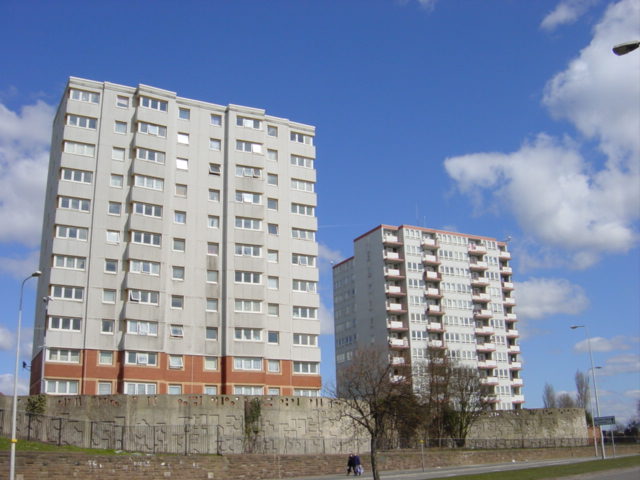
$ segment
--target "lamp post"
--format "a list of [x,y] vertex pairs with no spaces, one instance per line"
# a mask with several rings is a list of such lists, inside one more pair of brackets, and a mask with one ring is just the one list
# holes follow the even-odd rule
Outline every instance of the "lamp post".
[[629,41],[617,45],[612,48],[613,53],[619,56],[627,54],[637,49],[640,45],[640,41]]
[[[596,379],[595,370],[593,360],[591,344],[591,340],[589,335],[587,325],[574,325],[569,327],[574,330],[580,328],[585,328],[585,335],[587,342],[591,368],[592,379],[594,387],[594,393],[596,408],[596,413],[597,417],[600,417],[600,413],[598,395]],[[602,455],[602,459],[606,458],[605,448],[602,427],[599,427],[600,432]],[[593,424],[594,428],[594,436],[595,434],[595,418]],[[596,441],[594,437],[594,444]]]
[[16,440],[17,420],[17,393],[18,385],[19,363],[20,337],[21,332],[22,312],[23,294],[25,283],[30,279],[42,275],[40,270],[33,272],[33,273],[22,281],[20,292],[17,328],[16,355],[15,361],[14,382],[13,396],[12,415],[11,449],[10,452],[10,473],[9,480],[15,480],[15,454],[17,439]]
[[46,338],[47,330],[48,314],[48,310],[49,302],[54,299],[50,296],[46,296],[42,298],[45,307],[44,308],[44,316],[43,331],[42,342],[41,365],[41,370],[39,392],[41,394],[45,393],[45,374]]

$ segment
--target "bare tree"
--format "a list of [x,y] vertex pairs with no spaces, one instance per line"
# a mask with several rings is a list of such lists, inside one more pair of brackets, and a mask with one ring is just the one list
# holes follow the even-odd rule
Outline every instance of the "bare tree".
[[424,436],[437,439],[440,445],[446,434],[445,416],[450,400],[449,384],[450,370],[451,366],[445,350],[437,349],[428,349],[427,357],[421,365],[416,365],[413,376],[413,380],[419,401],[422,406],[421,426]]
[[338,379],[339,387],[335,400],[342,405],[340,412],[342,416],[349,418],[357,425],[365,429],[370,436],[371,469],[374,480],[380,480],[377,463],[377,452],[379,444],[387,426],[392,423],[396,412],[401,404],[413,396],[408,368],[390,364],[388,352],[385,348],[370,347],[355,351],[349,365],[341,371]]
[[548,383],[545,383],[543,394],[543,402],[544,408],[557,408],[557,404],[555,391],[553,386]]
[[565,392],[557,395],[556,400],[558,408],[576,408],[576,402],[571,394]]
[[590,385],[588,376],[585,373],[578,370],[575,375],[575,381],[577,393],[576,398],[576,405],[578,408],[582,408],[586,410],[589,408],[590,396]]

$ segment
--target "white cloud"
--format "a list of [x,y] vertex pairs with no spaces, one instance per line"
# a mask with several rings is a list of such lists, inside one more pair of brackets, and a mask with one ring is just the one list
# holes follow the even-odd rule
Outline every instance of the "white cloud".
[[320,329],[322,330],[319,332],[323,335],[334,335],[334,320],[333,309],[328,307],[322,300],[320,303],[319,311]]
[[0,326],[0,351],[5,350],[11,350],[15,349],[15,341],[14,334],[3,326]]
[[[616,56],[611,53],[611,46],[625,39],[640,36],[640,28],[635,20],[640,14],[640,3],[625,0],[608,8],[603,20],[595,27],[593,40],[568,67],[549,82],[546,88],[544,102],[555,117],[568,119],[587,140],[596,140],[598,147],[606,156],[606,163],[599,168],[586,159],[598,158],[598,152],[589,151],[589,142],[580,143],[566,136],[561,140],[542,133],[524,143],[518,151],[510,153],[495,152],[471,154],[445,159],[445,167],[461,192],[470,196],[477,210],[507,210],[515,217],[525,234],[525,241],[540,248],[546,264],[584,268],[593,264],[605,253],[625,253],[636,244],[639,236],[635,227],[640,214],[640,139],[640,127],[640,77],[636,59]],[[524,264],[530,265],[535,253]]]
[[527,319],[537,319],[557,314],[577,315],[588,307],[589,301],[582,287],[571,283],[565,279],[551,278],[532,278],[526,281],[516,283],[518,312],[520,317]]
[[39,250],[33,250],[20,257],[0,257],[0,273],[6,273],[17,279],[22,280],[32,273],[38,268],[39,260]]
[[[13,382],[14,376],[13,374],[0,374],[0,393],[7,395],[13,395],[14,381]],[[26,395],[28,392],[28,380],[19,377],[18,382],[18,395]]]
[[598,369],[598,375],[602,375],[609,376],[626,373],[636,373],[640,372],[640,355],[633,353],[625,353],[607,359],[601,369]]
[[55,112],[53,107],[39,100],[33,105],[24,106],[19,113],[13,112],[4,105],[0,103],[0,223],[6,227],[0,230],[0,242],[15,242],[32,247],[39,243],[42,220],[42,211],[48,167],[48,153],[52,118]]
[[319,268],[322,274],[327,273],[332,276],[332,266],[337,263],[341,261],[345,257],[337,250],[333,250],[329,247],[319,242],[318,247],[318,258]]
[[[625,350],[627,350],[631,347],[627,344],[632,338],[624,336],[617,336],[609,339],[601,337],[592,337],[589,339],[592,352],[607,352]],[[589,351],[589,343],[586,338],[577,343],[574,347],[574,351],[583,353]],[[611,360],[610,358],[607,362]]]
[[424,8],[428,10],[433,10],[437,1],[438,0],[418,0],[418,3]]
[[563,0],[542,20],[540,27],[546,30],[552,30],[559,26],[573,23],[593,5],[596,3],[596,0]]

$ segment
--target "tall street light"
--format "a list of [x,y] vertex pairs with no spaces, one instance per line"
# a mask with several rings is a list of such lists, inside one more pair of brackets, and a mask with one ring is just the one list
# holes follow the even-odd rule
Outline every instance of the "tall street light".
[[23,280],[21,286],[20,291],[18,317],[17,328],[16,352],[14,378],[13,400],[12,411],[12,428],[11,439],[10,462],[10,473],[9,480],[15,480],[15,454],[17,439],[16,440],[17,420],[17,395],[18,385],[19,363],[20,337],[21,331],[22,313],[23,293],[25,284],[29,279],[40,276],[43,273],[39,270],[34,272],[28,277]]
[[640,45],[640,41],[628,41],[630,42],[625,42],[617,45],[612,48],[613,53],[619,56],[627,54],[637,49]]
[[[597,417],[600,417],[600,413],[598,395],[596,380],[595,370],[593,360],[591,344],[591,340],[589,334],[588,329],[586,325],[574,325],[569,327],[572,329],[585,328],[585,335],[587,343],[590,361],[592,379],[594,387],[594,394],[595,398],[596,410]],[[602,459],[606,458],[605,448],[603,434],[601,427],[599,427],[601,442],[602,455]],[[595,418],[593,424],[595,432]]]

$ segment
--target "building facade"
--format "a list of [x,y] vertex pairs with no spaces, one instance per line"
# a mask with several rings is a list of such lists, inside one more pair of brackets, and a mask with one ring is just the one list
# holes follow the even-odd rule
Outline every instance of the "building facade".
[[446,354],[460,364],[477,368],[482,382],[491,388],[493,408],[499,410],[519,409],[524,402],[520,354],[510,258],[506,243],[490,238],[404,225],[398,226],[381,225],[354,240],[354,255],[333,267],[334,295],[335,341],[338,390],[340,390],[340,370],[346,367],[357,349],[372,345],[388,348],[390,362],[395,365],[410,366],[414,372],[426,361],[430,349],[445,350]]
[[70,77],[54,121],[42,237],[38,291],[30,391],[54,394],[185,394],[318,395],[321,387],[318,312],[314,127],[267,115],[264,110],[234,105],[225,106],[179,97],[175,93],[144,85],[132,87]]

